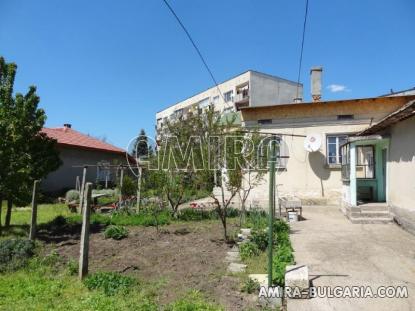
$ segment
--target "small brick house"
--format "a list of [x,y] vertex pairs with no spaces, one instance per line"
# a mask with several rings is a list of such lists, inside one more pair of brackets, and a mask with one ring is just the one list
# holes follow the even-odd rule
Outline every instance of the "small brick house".
[[82,178],[83,165],[89,165],[86,177],[86,182],[105,182],[106,180],[110,183],[115,183],[118,171],[114,165],[123,164],[127,164],[127,155],[126,151],[122,149],[85,134],[79,132],[73,129],[70,124],[66,124],[62,127],[56,128],[43,128],[42,131],[48,136],[57,140],[57,147],[63,164],[55,171],[49,174],[42,182],[42,189],[45,193],[54,194],[61,194],[66,190],[75,188],[78,176],[81,181]]

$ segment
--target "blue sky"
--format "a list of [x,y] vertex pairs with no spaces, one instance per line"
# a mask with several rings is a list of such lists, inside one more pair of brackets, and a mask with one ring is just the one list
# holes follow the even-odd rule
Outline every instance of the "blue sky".
[[[15,90],[24,93],[29,85],[37,85],[42,107],[48,114],[47,126],[52,127],[72,122],[74,129],[99,137],[106,137],[108,141],[124,148],[142,127],[150,134],[154,134],[155,113],[165,107],[211,86],[212,82],[192,46],[161,0],[104,1],[46,0],[33,1],[0,0],[0,54],[8,61],[17,63],[18,69]],[[309,100],[309,68],[315,65],[323,65],[324,99],[369,97],[415,86],[415,63],[414,59],[415,41],[415,2],[411,0],[359,0],[337,1],[310,0],[309,13],[301,78],[305,88],[304,98]],[[187,27],[207,60],[217,80],[221,81],[249,69],[253,69],[296,81],[305,1],[260,1],[248,0],[230,1],[169,0]]]

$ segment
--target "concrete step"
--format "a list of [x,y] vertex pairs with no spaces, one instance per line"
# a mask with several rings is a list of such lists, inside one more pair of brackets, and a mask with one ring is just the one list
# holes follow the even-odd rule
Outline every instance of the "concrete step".
[[389,207],[384,205],[373,205],[369,206],[362,206],[360,207],[362,212],[365,211],[389,211]]
[[350,217],[350,221],[354,224],[385,224],[390,223],[393,221],[393,217],[389,216],[390,217],[379,217],[375,218],[371,217]]
[[352,212],[349,217],[356,218],[362,217],[367,218],[378,218],[376,217],[382,218],[389,217],[390,215],[388,211],[364,211],[360,212]]

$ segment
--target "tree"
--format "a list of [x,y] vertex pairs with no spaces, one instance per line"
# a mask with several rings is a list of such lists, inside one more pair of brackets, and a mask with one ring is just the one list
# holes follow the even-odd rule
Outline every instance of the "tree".
[[254,130],[250,133],[245,135],[246,139],[243,148],[244,161],[241,161],[242,165],[242,177],[240,187],[239,196],[241,204],[241,210],[240,225],[245,224],[246,214],[246,201],[251,191],[263,181],[266,170],[263,165],[266,163],[267,154],[266,152],[258,154],[258,152],[268,147],[261,138],[258,130]]
[[137,159],[141,157],[145,157],[149,156],[152,152],[152,148],[150,147],[148,143],[148,139],[144,129],[141,129],[139,135],[135,141],[133,149],[133,154]]
[[176,216],[180,205],[186,202],[187,196],[186,194],[195,190],[197,186],[197,166],[202,163],[202,146],[198,135],[202,125],[197,115],[190,115],[186,118],[186,122],[180,122],[181,120],[174,122],[167,122],[164,129],[163,138],[158,149],[155,164],[153,161],[153,168],[151,173],[158,189],[161,191],[168,202],[172,211],[173,216]]
[[213,117],[208,117],[210,132],[211,137],[218,137],[217,143],[213,144],[208,144],[210,154],[216,156],[213,158],[214,174],[218,172],[220,177],[216,187],[220,189],[220,194],[219,199],[213,190],[210,197],[214,200],[215,205],[215,209],[221,221],[223,228],[225,241],[229,240],[227,228],[227,218],[229,206],[234,198],[240,191],[242,183],[243,173],[241,163],[244,161],[243,156],[243,135],[239,127],[234,124],[236,118],[222,120],[223,118],[215,117],[213,113]]
[[50,172],[57,169],[61,163],[56,147],[56,141],[46,136],[41,130],[46,119],[45,111],[37,107],[40,100],[36,93],[36,88],[32,85],[25,95],[18,93],[13,97],[13,87],[17,66],[14,64],[9,64],[5,62],[4,58],[0,57],[0,135],[2,139],[0,141],[0,196],[8,200],[9,202],[6,215],[6,226],[10,224],[11,208],[11,202],[15,202],[19,205],[27,204],[30,200],[30,193],[34,180],[44,178]]

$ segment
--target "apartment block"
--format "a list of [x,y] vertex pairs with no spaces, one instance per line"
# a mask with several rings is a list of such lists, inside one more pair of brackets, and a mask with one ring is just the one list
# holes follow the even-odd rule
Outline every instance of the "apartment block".
[[244,107],[249,107],[270,106],[282,104],[293,103],[302,98],[303,90],[303,85],[292,81],[275,76],[250,70],[221,83],[206,90],[190,97],[167,108],[161,111],[156,114],[156,131],[159,136],[163,126],[167,120],[174,121],[186,116],[190,112],[202,111],[209,108],[219,113],[224,114],[235,112]]

